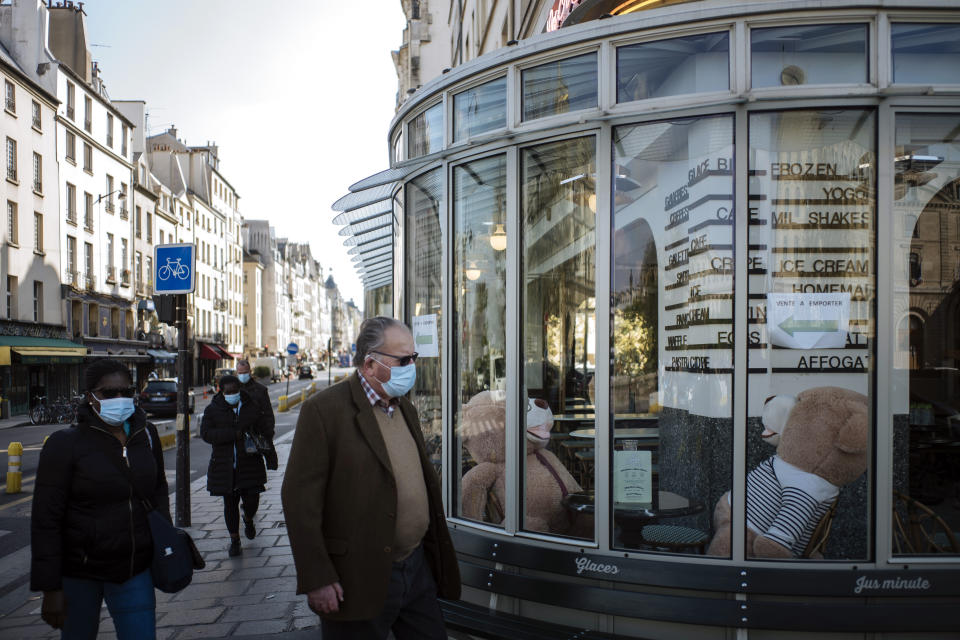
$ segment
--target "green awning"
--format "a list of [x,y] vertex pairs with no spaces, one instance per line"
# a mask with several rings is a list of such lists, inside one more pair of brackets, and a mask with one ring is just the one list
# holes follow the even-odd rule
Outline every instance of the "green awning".
[[87,352],[87,348],[83,345],[62,339],[16,336],[0,336],[0,366],[8,366],[14,361],[23,364],[69,364],[78,363]]

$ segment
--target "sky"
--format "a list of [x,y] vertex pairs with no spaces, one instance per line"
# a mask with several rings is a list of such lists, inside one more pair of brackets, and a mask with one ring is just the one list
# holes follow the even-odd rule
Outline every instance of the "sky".
[[240,210],[245,219],[269,219],[279,236],[310,243],[312,252],[326,272],[331,269],[343,296],[362,307],[363,289],[333,218],[331,206],[354,182],[388,167],[388,128],[395,111],[397,79],[390,52],[400,46],[405,22],[400,0],[348,1],[316,0],[87,0],[84,5],[90,50],[112,99],[146,100],[149,134],[160,133],[175,124],[180,138],[189,146],[217,142],[221,173],[240,195]]

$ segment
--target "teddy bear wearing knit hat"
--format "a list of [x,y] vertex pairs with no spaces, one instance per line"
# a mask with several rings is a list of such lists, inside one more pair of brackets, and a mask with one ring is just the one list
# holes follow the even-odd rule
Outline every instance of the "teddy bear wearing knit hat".
[[[505,502],[505,440],[506,410],[505,393],[497,391],[484,391],[475,395],[463,406],[461,422],[458,431],[469,453],[478,464],[462,477],[462,515],[467,518],[499,524],[503,519],[503,506]],[[526,407],[524,504],[525,508],[523,528],[527,530],[567,535],[571,528],[571,518],[562,504],[562,498],[569,493],[580,492],[581,488],[555,455],[546,448],[550,441],[550,433],[553,423],[553,414],[545,400],[530,398]]]

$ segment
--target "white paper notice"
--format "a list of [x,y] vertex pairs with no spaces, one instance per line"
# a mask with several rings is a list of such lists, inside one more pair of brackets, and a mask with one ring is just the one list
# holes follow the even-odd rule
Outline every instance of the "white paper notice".
[[771,344],[778,346],[796,349],[821,349],[844,348],[849,325],[850,309],[850,292],[841,293],[767,293],[767,327]]
[[426,357],[430,358],[439,356],[437,321],[437,314],[429,314],[427,315],[417,316],[413,317],[412,328],[416,350],[420,357]]
[[614,503],[652,503],[652,451],[614,451]]

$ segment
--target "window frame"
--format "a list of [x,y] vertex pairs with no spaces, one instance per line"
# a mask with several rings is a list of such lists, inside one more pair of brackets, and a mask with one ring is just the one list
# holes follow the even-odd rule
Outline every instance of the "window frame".
[[7,113],[16,117],[16,85],[8,79],[4,78],[4,85],[5,90],[4,95],[4,109]]
[[6,180],[17,185],[19,180],[18,161],[18,145],[16,140],[8,136],[6,138]]
[[40,255],[45,255],[44,246],[43,214],[36,211],[34,213],[34,245],[33,249],[35,254]]

